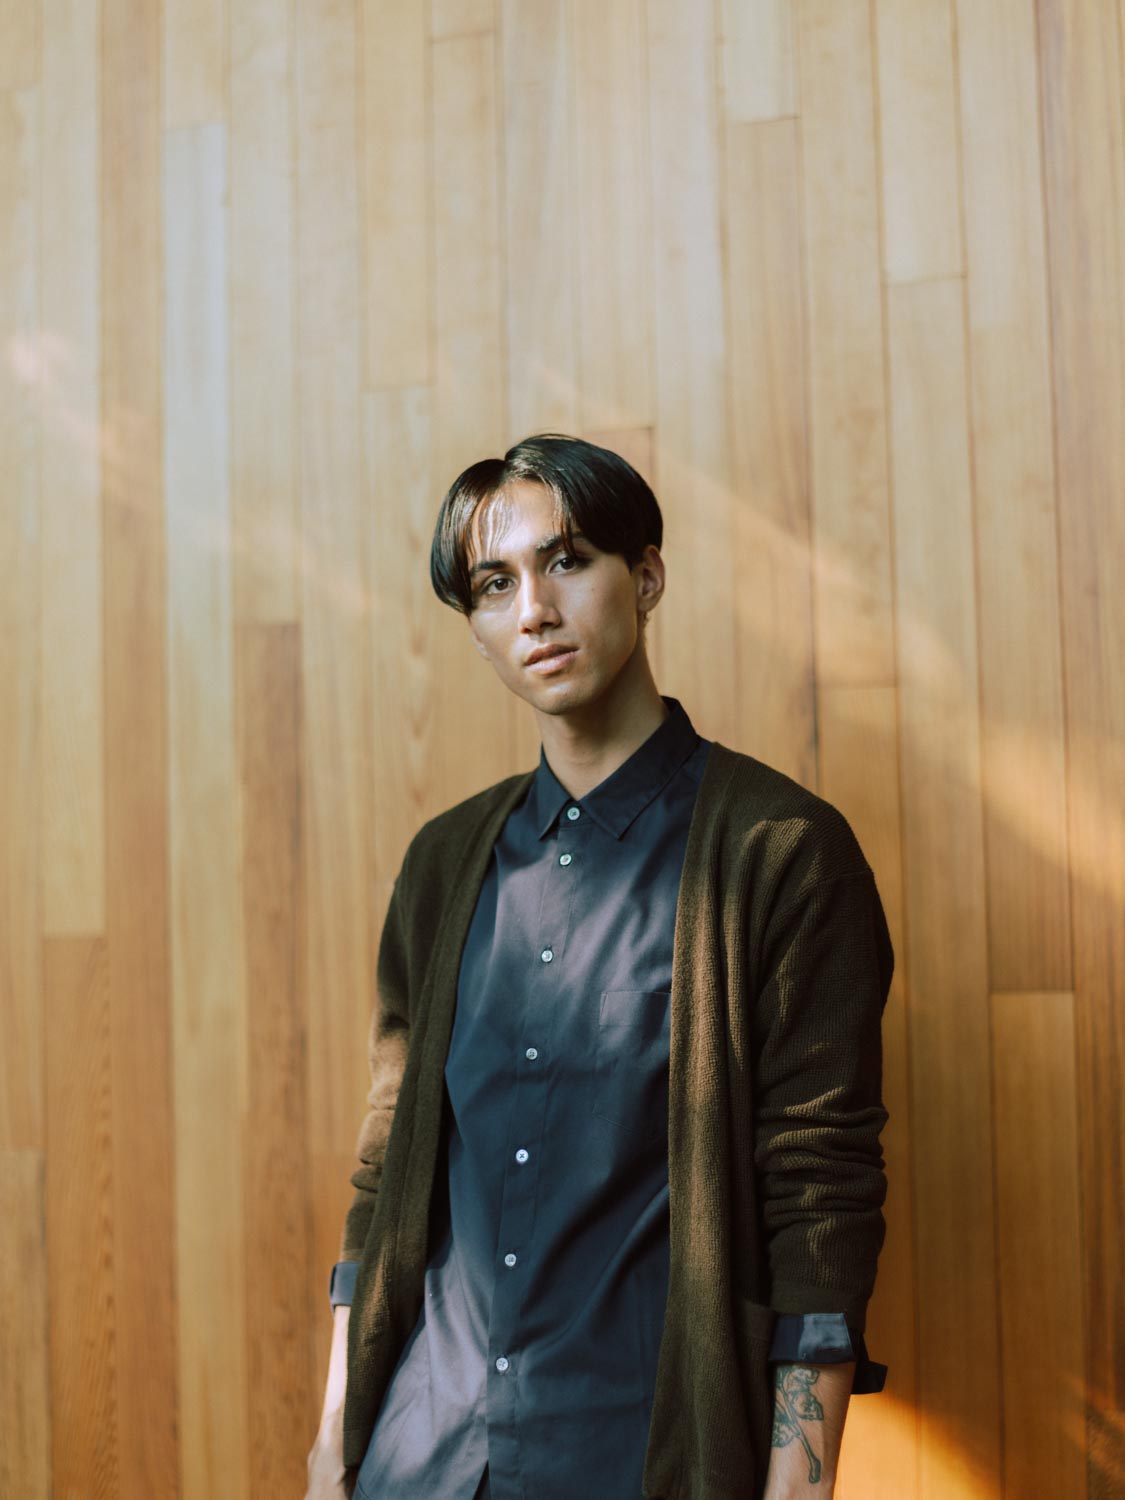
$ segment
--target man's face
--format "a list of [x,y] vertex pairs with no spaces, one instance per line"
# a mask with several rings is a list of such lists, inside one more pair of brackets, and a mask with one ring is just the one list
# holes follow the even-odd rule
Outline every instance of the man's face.
[[[593,702],[602,696],[637,649],[640,632],[638,607],[654,605],[663,589],[663,565],[656,547],[646,550],[648,562],[631,571],[621,555],[601,552],[576,531],[573,554],[558,534],[552,494],[535,481],[517,481],[498,497],[482,505],[474,515],[468,549],[474,608],[468,622],[478,650],[488,658],[504,684],[520,697],[545,713],[563,713]],[[545,669],[528,665],[528,657],[538,648],[555,645],[574,647],[573,653]]]

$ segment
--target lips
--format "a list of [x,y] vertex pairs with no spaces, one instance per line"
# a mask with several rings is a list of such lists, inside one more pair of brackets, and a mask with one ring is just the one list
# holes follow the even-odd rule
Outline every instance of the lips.
[[550,659],[555,656],[568,654],[578,648],[566,645],[557,645],[536,649],[526,660],[525,665],[529,666],[541,661]]

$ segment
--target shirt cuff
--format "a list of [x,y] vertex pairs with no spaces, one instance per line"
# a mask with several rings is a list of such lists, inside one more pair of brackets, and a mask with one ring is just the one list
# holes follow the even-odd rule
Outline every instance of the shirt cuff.
[[330,1278],[329,1289],[330,1304],[333,1308],[339,1305],[352,1305],[355,1283],[359,1265],[358,1261],[340,1261],[333,1266]]
[[863,1333],[848,1324],[843,1313],[778,1314],[768,1358],[770,1362],[832,1363],[856,1361],[852,1395],[883,1391],[888,1366],[869,1359]]

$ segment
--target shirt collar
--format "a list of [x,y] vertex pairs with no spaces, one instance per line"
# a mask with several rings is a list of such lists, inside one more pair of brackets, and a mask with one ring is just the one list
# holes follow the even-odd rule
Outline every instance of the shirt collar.
[[619,840],[638,815],[647,807],[699,744],[699,737],[679,700],[661,694],[669,712],[665,719],[622,765],[579,800],[571,797],[552,771],[541,745],[539,765],[534,776],[532,811],[540,840],[551,831],[563,808],[574,803],[606,831]]

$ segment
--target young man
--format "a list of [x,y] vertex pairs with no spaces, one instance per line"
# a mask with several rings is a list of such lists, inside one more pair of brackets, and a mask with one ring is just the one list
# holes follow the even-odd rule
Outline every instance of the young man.
[[382,936],[370,1046],[372,1078],[349,1211],[330,1289],[336,1323],[322,1425],[309,1459],[309,1500],[354,1493],[361,1500],[642,1500],[783,1500],[831,1497],[849,1394],[881,1389],[887,1368],[868,1360],[862,1334],[884,1232],[880,1023],[894,963],[873,874],[843,814],[777,770],[698,735],[681,703],[658,692],[645,651],[645,622],[665,590],[660,507],[645,481],[617,455],[575,438],[543,433],[463,472],[442,502],[430,570],[437,595],[465,613],[476,648],[535,715],[543,744],[537,769],[504,780],[427,822],[410,843],[394,887]]

